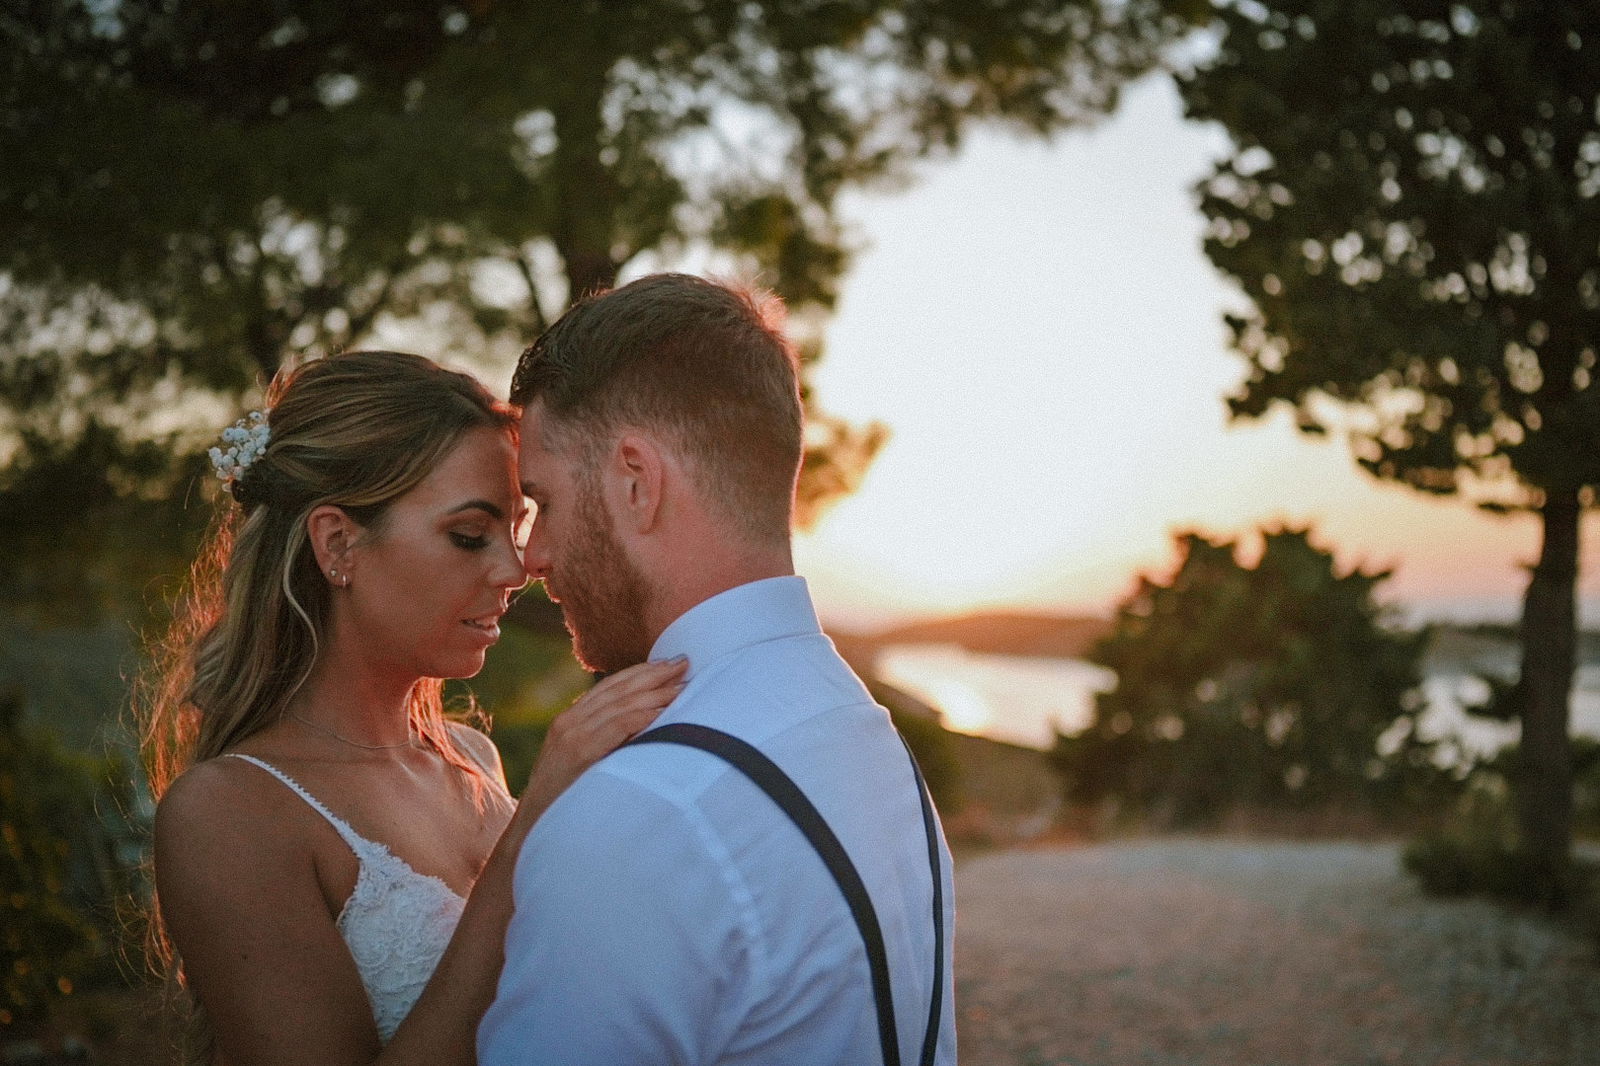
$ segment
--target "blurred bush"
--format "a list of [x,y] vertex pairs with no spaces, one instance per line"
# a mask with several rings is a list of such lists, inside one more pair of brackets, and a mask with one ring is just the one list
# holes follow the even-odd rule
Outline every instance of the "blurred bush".
[[1445,825],[1422,833],[1406,847],[1401,861],[1405,870],[1417,877],[1425,893],[1442,896],[1459,896],[1483,892],[1506,898],[1522,898],[1527,892],[1517,854],[1516,825],[1506,781],[1498,773],[1480,769],[1468,777]]
[[1168,828],[1213,824],[1236,807],[1302,808],[1360,804],[1382,811],[1410,806],[1432,792],[1440,775],[1430,746],[1418,738],[1415,719],[1425,706],[1420,687],[1420,661],[1427,634],[1398,628],[1374,594],[1388,574],[1339,569],[1333,553],[1313,543],[1309,530],[1262,530],[1260,556],[1250,565],[1247,546],[1188,533],[1176,537],[1177,565],[1165,581],[1145,577],[1118,609],[1112,632],[1091,651],[1089,659],[1117,673],[1116,687],[1098,695],[1090,723],[1078,736],[1059,736],[1052,755],[1069,802],[1103,806]]
[[45,1029],[64,998],[122,984],[118,965],[122,931],[117,906],[133,891],[143,842],[138,822],[132,818],[132,770],[118,757],[98,757],[69,751],[49,729],[23,722],[21,697],[14,693],[0,694],[0,950],[0,1039],[24,1038]]
[[[1580,861],[1554,870],[1523,848],[1512,798],[1519,759],[1518,745],[1510,745],[1470,769],[1445,826],[1420,834],[1405,849],[1402,862],[1406,871],[1416,877],[1425,894],[1447,897],[1480,895],[1550,908],[1572,907],[1581,921],[1587,921],[1600,942],[1600,869]],[[1600,740],[1574,736],[1574,822],[1579,834],[1600,832]]]
[[1449,897],[1482,894],[1530,902],[1547,897],[1549,888],[1530,878],[1526,861],[1515,846],[1494,835],[1470,829],[1427,832],[1408,845],[1403,854],[1403,865],[1406,871],[1417,877],[1424,892],[1430,895]]

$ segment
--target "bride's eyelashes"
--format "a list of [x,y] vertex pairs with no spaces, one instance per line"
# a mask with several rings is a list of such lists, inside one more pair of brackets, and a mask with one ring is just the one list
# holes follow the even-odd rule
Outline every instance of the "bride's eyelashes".
[[[457,547],[467,551],[477,552],[486,549],[490,543],[490,537],[487,531],[466,532],[462,531],[449,531],[448,536]],[[519,552],[526,544],[528,524],[520,525],[513,525],[510,530],[510,538],[513,545]]]

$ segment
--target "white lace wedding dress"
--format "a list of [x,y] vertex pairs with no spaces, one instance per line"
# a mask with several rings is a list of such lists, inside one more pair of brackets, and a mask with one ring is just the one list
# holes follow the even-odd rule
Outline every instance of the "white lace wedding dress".
[[355,887],[340,912],[336,924],[355,961],[369,999],[380,1038],[386,1044],[415,1003],[435,969],[459,921],[465,901],[437,877],[419,873],[382,843],[365,839],[285,773],[256,757],[230,752],[229,757],[242,759],[274,775],[302,798],[332,825],[358,858],[359,871]]

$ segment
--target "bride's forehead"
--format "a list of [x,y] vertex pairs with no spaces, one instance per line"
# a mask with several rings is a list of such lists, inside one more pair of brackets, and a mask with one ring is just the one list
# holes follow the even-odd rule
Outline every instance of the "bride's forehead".
[[441,501],[454,496],[496,498],[516,494],[514,445],[506,434],[489,430],[466,433],[408,495],[413,503],[424,504]]
[[444,455],[433,473],[453,472],[458,473],[473,471],[499,476],[515,456],[515,446],[509,432],[488,427],[481,427],[465,432]]

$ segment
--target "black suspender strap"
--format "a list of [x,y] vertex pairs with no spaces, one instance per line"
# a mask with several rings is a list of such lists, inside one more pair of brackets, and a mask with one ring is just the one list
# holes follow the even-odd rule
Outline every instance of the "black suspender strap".
[[914,755],[903,735],[899,737],[906,750],[915,776],[924,822],[930,867],[932,872],[932,913],[935,933],[934,950],[934,977],[928,1023],[920,1061],[921,1066],[933,1066],[939,1035],[943,1000],[944,954],[943,881],[939,853],[939,839],[929,791]]
[[[746,775],[786,813],[811,843],[837,883],[858,926],[866,951],[876,1006],[881,1049],[885,1066],[899,1066],[900,1060],[887,957],[879,921],[859,873],[834,832],[802,791],[776,764],[756,748],[725,732],[693,723],[669,723],[634,737],[628,744],[674,743],[697,748],[718,756]],[[933,877],[936,968],[933,999],[921,1060],[922,1066],[931,1066],[936,1049],[943,995],[943,920],[942,875],[939,863],[938,839],[931,804],[919,769],[912,756],[927,836]]]

